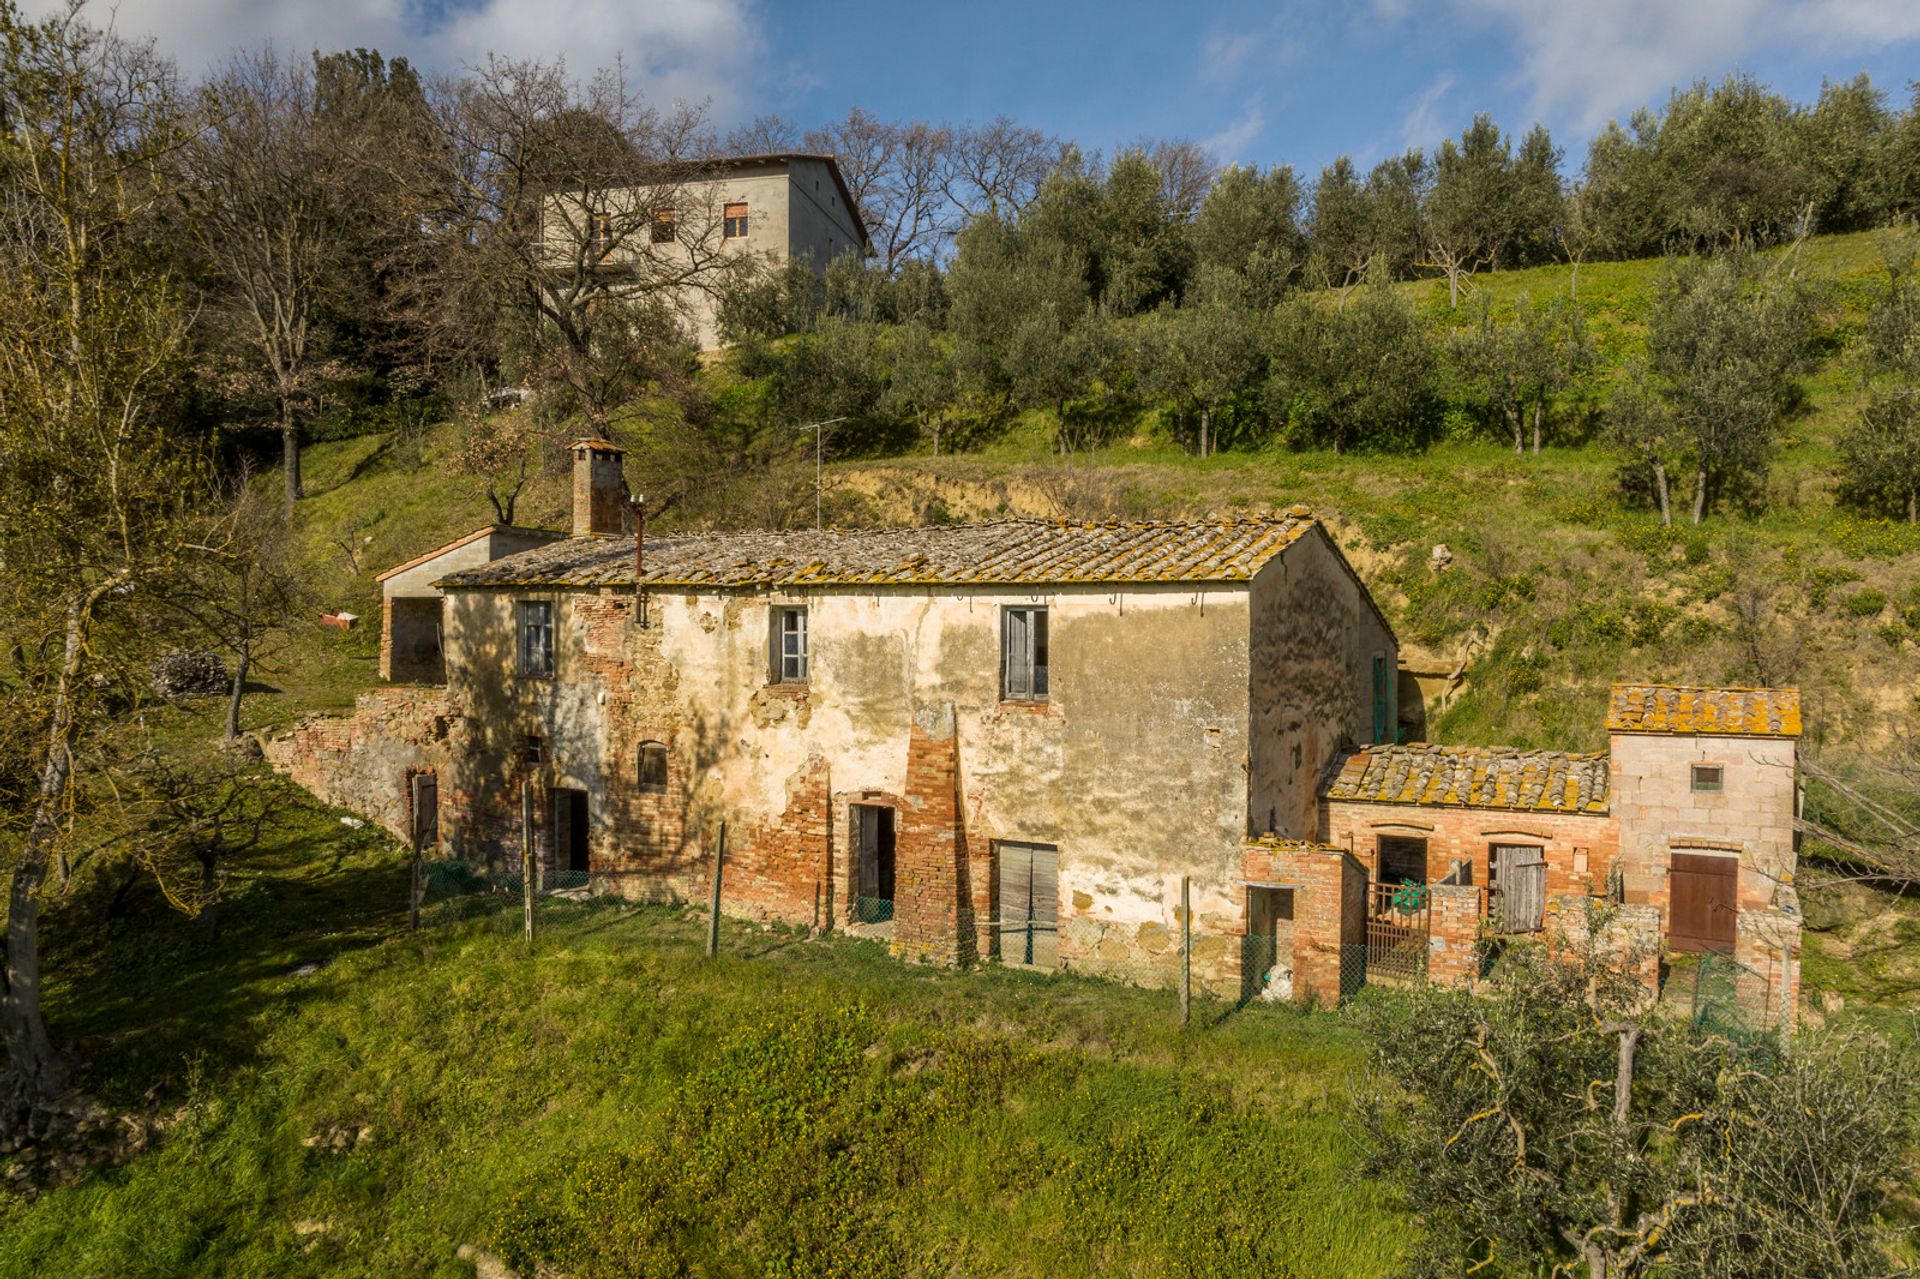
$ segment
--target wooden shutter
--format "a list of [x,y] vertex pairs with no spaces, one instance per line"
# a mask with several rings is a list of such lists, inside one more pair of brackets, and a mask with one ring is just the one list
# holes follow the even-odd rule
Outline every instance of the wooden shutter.
[[1544,922],[1545,862],[1543,850],[1538,846],[1494,845],[1495,881],[1500,889],[1500,930],[1508,932],[1533,932],[1541,930]]
[[998,846],[999,876],[998,942],[1002,962],[1020,964],[1029,962],[1028,936],[1029,902],[1031,887],[1031,852],[1025,845],[1003,843]]
[[1032,695],[1029,677],[1031,669],[1031,645],[1030,614],[1023,610],[1009,609],[1004,616],[1003,654],[1004,660],[1004,697],[1011,700],[1026,699]]
[[857,817],[857,834],[859,854],[859,896],[876,899],[881,895],[879,857],[879,809],[868,805],[857,805],[854,810]]
[[437,794],[437,779],[433,773],[414,774],[412,781],[413,807],[413,828],[415,847],[423,852],[434,852],[438,845]]
[[1037,846],[1031,850],[1030,934],[1032,938],[1029,962],[1039,968],[1058,968],[1058,849],[1053,847]]

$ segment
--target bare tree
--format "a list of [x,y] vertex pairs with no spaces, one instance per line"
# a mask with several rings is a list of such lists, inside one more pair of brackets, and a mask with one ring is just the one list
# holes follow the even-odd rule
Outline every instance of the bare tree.
[[459,447],[452,460],[455,470],[481,480],[496,524],[513,525],[517,501],[528,481],[532,450],[544,433],[531,409],[523,406],[492,414],[470,410],[461,414]]
[[284,646],[307,601],[307,583],[296,562],[288,522],[265,502],[244,470],[219,486],[211,503],[212,523],[198,547],[200,553],[168,594],[167,605],[183,614],[233,661],[223,740],[229,746],[239,738],[242,700],[249,674],[266,667]]
[[1192,221],[1219,171],[1219,165],[1202,144],[1190,138],[1180,137],[1167,139],[1143,139],[1135,144],[1160,176],[1162,198],[1174,219],[1183,222]]
[[950,129],[921,122],[889,123],[857,107],[842,120],[807,133],[805,141],[810,150],[834,155],[861,217],[872,239],[883,270],[892,275],[905,260],[937,251],[954,229],[954,217],[946,200],[943,180],[954,138]]
[[[618,67],[579,87],[560,64],[492,58],[463,77],[439,82],[432,93],[436,136],[417,154],[409,185],[428,233],[433,269],[415,293],[414,308],[440,348],[517,360],[530,382],[571,392],[595,429],[603,429],[608,412],[648,379],[673,370],[700,295],[718,296],[735,277],[761,265],[728,241],[705,124],[697,111],[651,109],[628,88]],[[504,333],[487,328],[505,316]]]
[[1069,147],[1058,139],[1019,124],[1002,114],[986,125],[954,129],[943,179],[943,192],[962,218],[989,212],[1008,219],[1016,218],[1037,196],[1046,179],[1058,168]]
[[725,153],[730,156],[774,155],[795,152],[801,145],[801,132],[792,122],[777,114],[762,114],[730,131],[725,141]]
[[196,139],[186,151],[182,222],[219,289],[215,314],[224,318],[235,343],[250,353],[249,372],[263,380],[281,438],[286,505],[302,497],[300,411],[312,402],[320,371],[313,326],[330,259],[336,249],[337,216],[347,183],[343,166],[318,137],[313,82],[302,63],[283,61],[269,49],[236,57],[200,92]]
[[230,752],[202,753],[186,763],[151,745],[125,770],[130,784],[122,799],[137,866],[151,875],[170,906],[199,921],[204,939],[211,942],[218,934],[217,904],[223,893],[232,860],[258,848],[272,828],[277,805],[270,788],[241,756]]

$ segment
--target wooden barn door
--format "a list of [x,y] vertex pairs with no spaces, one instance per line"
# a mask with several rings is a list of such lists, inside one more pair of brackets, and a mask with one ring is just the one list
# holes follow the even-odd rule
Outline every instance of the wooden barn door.
[[1718,951],[1731,953],[1736,943],[1738,857],[1675,852],[1671,856],[1670,875],[1669,948],[1678,951]]
[[1499,912],[1495,924],[1498,931],[1515,933],[1541,931],[1544,922],[1545,876],[1546,869],[1543,848],[1530,845],[1494,845],[1492,849],[1492,887],[1498,890]]

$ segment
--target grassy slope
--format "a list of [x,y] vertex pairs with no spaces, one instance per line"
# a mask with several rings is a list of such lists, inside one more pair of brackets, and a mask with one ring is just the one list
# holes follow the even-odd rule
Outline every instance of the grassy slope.
[[[895,964],[877,946],[728,926],[718,963],[699,958],[700,922],[671,910],[595,905],[549,907],[532,957],[518,940],[512,912],[403,932],[404,860],[386,843],[290,796],[281,837],[237,873],[221,940],[210,944],[146,893],[127,914],[78,936],[54,915],[53,1018],[87,1055],[88,1087],[111,1105],[173,1115],[163,1139],[121,1168],[30,1202],[0,1194],[0,1275],[66,1276],[467,1274],[451,1257],[463,1241],[501,1249],[622,1230],[621,1254],[721,1273],[1082,1275],[1174,1272],[1373,1276],[1385,1272],[1399,1245],[1398,1218],[1371,1187],[1349,1183],[1340,1113],[1361,1046],[1340,1017],[1201,1005],[1199,1031],[1181,1034],[1169,995],[999,971],[959,975]],[[587,1200],[611,1151],[639,1157],[659,1195],[621,1205]],[[662,1222],[661,1204],[695,1218]]]

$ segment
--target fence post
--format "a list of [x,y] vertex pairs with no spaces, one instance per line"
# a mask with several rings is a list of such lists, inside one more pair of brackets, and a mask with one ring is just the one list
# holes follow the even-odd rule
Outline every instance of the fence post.
[[717,844],[713,860],[711,876],[710,907],[705,952],[708,959],[717,956],[723,867],[727,834],[727,823],[723,820],[720,824]]
[[534,909],[535,904],[534,871],[534,784],[530,779],[523,782],[522,797],[522,865],[524,934],[527,945],[532,946],[535,934]]
[[1180,1010],[1183,1026],[1190,1024],[1192,929],[1192,920],[1190,902],[1190,877],[1183,875],[1181,882],[1181,918],[1182,924]]
[[411,802],[410,807],[411,819],[410,842],[411,849],[410,870],[409,931],[418,931],[423,886],[421,864],[424,820],[422,813],[422,799],[424,788],[421,774],[415,774],[410,780]]

